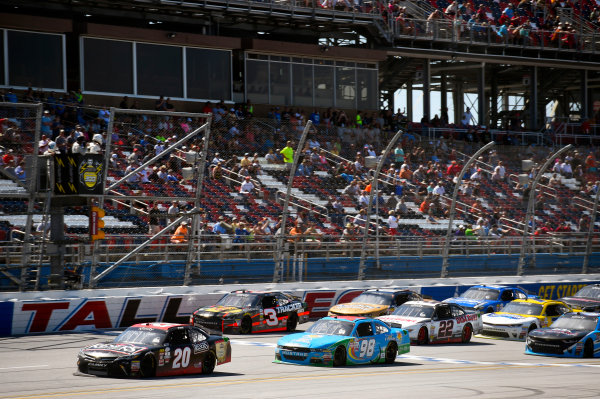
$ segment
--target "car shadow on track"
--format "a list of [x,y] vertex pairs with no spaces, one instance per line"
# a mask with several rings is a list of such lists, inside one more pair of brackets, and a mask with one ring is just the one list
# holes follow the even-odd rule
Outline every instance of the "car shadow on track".
[[108,376],[88,374],[82,373],[77,371],[73,373],[73,376],[83,377],[100,378],[112,379],[125,380],[142,380],[146,381],[163,380],[186,379],[199,378],[222,377],[235,377],[244,376],[244,373],[223,372],[215,371],[210,374],[201,374],[203,373],[181,375],[171,376],[163,376],[147,378],[134,377],[116,376]]

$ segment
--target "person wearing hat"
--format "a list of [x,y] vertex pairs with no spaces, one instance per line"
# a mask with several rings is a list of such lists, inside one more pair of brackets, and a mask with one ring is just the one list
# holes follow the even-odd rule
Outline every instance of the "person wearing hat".
[[184,220],[180,224],[171,238],[171,243],[178,244],[187,243],[188,241],[189,232],[188,227],[188,222]]
[[251,180],[251,176],[246,176],[243,183],[241,184],[240,188],[239,193],[244,194],[251,194],[253,191],[255,187]]
[[247,168],[251,166],[252,162],[249,158],[250,153],[245,153],[244,157],[240,160],[240,165],[242,168],[246,167]]
[[39,141],[39,145],[38,150],[39,148],[39,154],[45,154],[48,149],[48,145],[50,141],[45,134],[41,136],[41,140]]

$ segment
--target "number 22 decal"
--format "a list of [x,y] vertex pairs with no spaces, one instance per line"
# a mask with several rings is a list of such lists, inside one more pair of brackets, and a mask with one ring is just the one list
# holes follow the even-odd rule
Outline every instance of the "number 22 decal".
[[454,324],[453,320],[449,320],[445,321],[445,320],[440,322],[440,324],[438,332],[438,337],[441,338],[448,337],[452,336],[453,324]]
[[272,309],[265,309],[264,311],[264,315],[266,319],[266,324],[270,326],[276,326],[280,323],[279,322],[278,318],[277,318],[275,309],[270,308]]
[[182,348],[177,348],[174,352],[174,359],[172,364],[172,368],[179,368],[181,367],[186,368],[189,364],[191,351],[190,347],[189,347]]

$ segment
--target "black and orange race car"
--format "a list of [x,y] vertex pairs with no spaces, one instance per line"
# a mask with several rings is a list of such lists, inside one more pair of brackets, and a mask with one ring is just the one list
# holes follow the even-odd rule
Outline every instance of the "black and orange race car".
[[287,293],[277,291],[269,292],[262,292],[239,290],[227,294],[214,305],[200,308],[194,311],[190,318],[190,323],[216,333],[235,333],[246,334],[262,332],[283,331],[294,331],[298,324],[307,322],[309,313],[306,303],[299,298]]
[[182,374],[212,373],[216,365],[231,362],[231,346],[228,338],[217,335],[211,335],[201,328],[184,324],[162,323],[144,323],[131,326],[110,342],[99,343],[86,347],[79,352],[77,363],[78,369],[81,373],[105,376],[127,377],[131,376],[138,377],[170,376]]

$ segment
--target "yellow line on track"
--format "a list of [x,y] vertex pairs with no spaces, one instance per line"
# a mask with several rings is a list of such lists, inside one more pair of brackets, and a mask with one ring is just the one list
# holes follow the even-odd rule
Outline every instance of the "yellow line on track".
[[387,375],[410,374],[418,374],[471,371],[505,370],[509,368],[513,369],[539,367],[559,367],[556,365],[551,365],[543,366],[532,364],[533,365],[511,366],[507,365],[497,366],[480,366],[456,368],[433,368],[416,370],[378,371],[349,373],[345,374],[311,374],[303,376],[288,376],[245,379],[218,381],[213,380],[204,382],[183,383],[148,386],[149,385],[131,387],[113,388],[73,391],[67,391],[21,396],[0,396],[0,399],[34,399],[64,397],[70,397],[84,395],[108,395],[112,392],[129,392],[176,388],[210,386],[221,386],[273,382],[298,381],[320,379],[349,378]]

